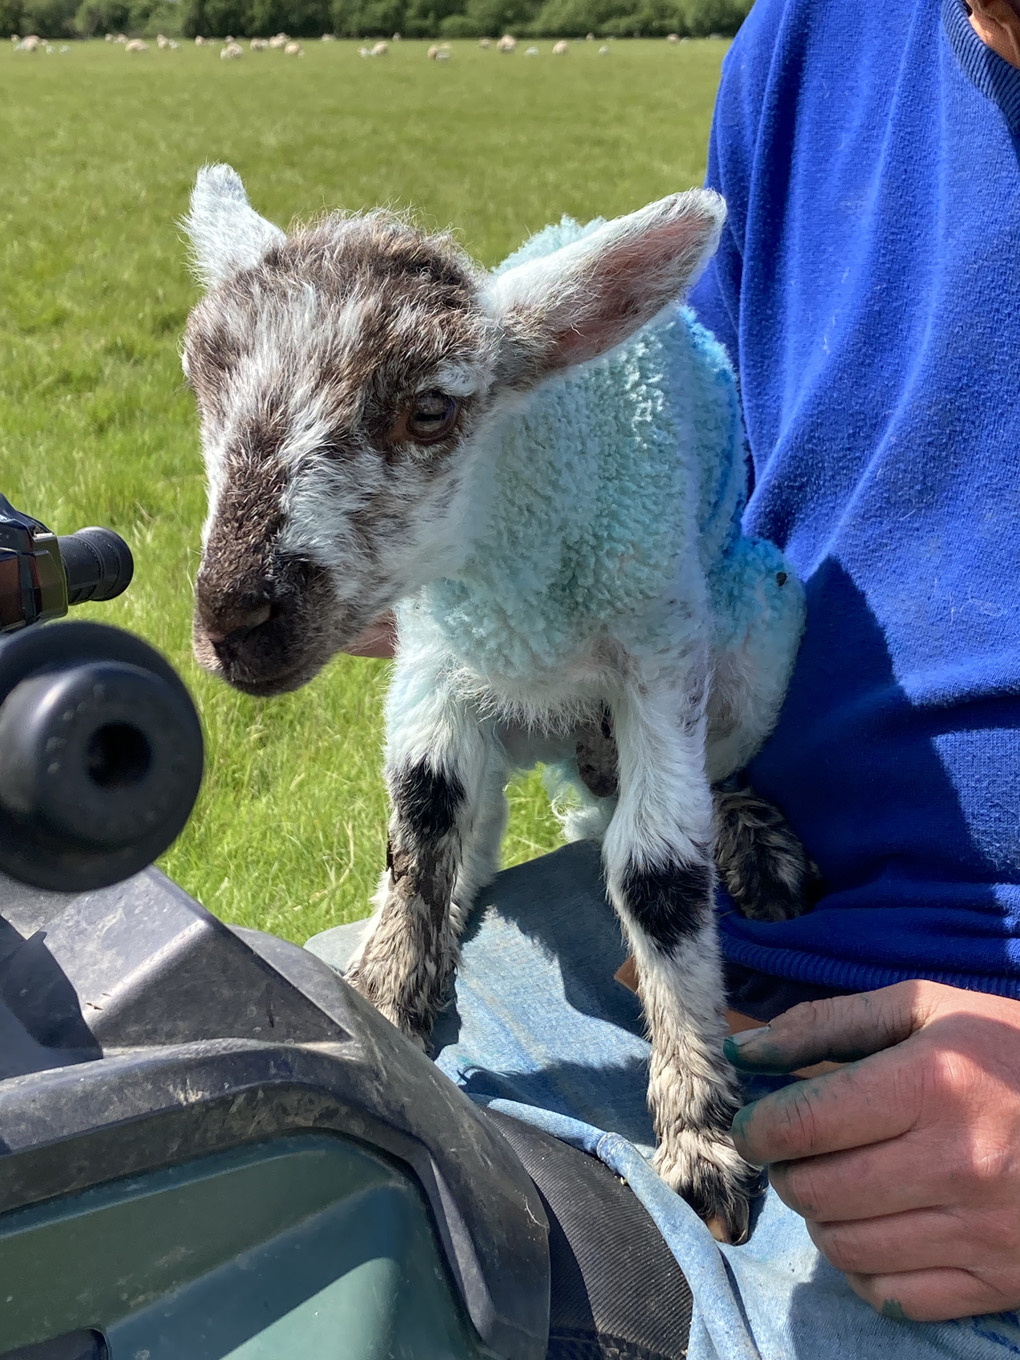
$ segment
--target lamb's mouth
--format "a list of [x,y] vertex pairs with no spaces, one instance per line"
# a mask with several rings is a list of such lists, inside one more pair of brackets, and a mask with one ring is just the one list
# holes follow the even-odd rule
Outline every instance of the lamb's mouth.
[[296,691],[312,680],[331,658],[328,654],[321,657],[309,658],[296,665],[262,674],[240,662],[226,663],[215,672],[233,688],[243,693],[259,698],[272,697]]
[[222,673],[223,677],[234,689],[255,697],[271,697],[296,691],[313,678],[319,667],[314,670],[302,668],[276,674],[269,677],[258,677],[236,676],[228,674],[225,669]]
[[328,649],[304,655],[298,660],[285,665],[260,663],[256,658],[221,653],[203,636],[196,634],[194,649],[195,657],[202,669],[224,681],[236,690],[257,697],[269,697],[295,691],[310,681],[327,664],[334,652]]

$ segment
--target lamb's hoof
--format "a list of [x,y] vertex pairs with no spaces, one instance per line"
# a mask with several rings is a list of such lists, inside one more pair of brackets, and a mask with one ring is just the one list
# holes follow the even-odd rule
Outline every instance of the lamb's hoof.
[[429,1037],[413,1024],[401,1007],[384,1000],[368,980],[364,971],[356,964],[344,975],[344,979],[356,992],[373,1005],[375,1009],[397,1029],[407,1041],[427,1055],[429,1051]]
[[[760,1174],[743,1161],[729,1142],[716,1139],[711,1134],[686,1131],[684,1139],[688,1146],[675,1148],[664,1142],[657,1150],[653,1164],[659,1175],[694,1208],[716,1240],[736,1246],[748,1239],[752,1204],[760,1189]],[[702,1150],[700,1156],[690,1150],[700,1143]]]
[[818,871],[780,811],[772,804],[746,788],[738,790],[715,790],[716,862],[723,882],[742,915],[751,920],[778,921],[793,919],[809,910],[817,894],[819,883]]

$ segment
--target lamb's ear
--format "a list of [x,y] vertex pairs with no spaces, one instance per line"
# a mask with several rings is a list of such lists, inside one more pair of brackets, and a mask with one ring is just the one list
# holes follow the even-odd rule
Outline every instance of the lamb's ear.
[[612,349],[688,290],[716,247],[726,211],[723,199],[712,191],[694,190],[665,198],[634,213],[609,222],[597,230],[547,256],[522,263],[494,279],[489,290],[489,307],[506,321],[512,337],[527,354],[525,366],[536,379],[596,357]]
[[183,224],[193,246],[193,266],[200,280],[208,287],[214,287],[240,269],[254,265],[272,245],[283,241],[286,237],[280,229],[260,216],[252,209],[239,176],[229,165],[207,165],[200,170],[191,196],[190,211]]

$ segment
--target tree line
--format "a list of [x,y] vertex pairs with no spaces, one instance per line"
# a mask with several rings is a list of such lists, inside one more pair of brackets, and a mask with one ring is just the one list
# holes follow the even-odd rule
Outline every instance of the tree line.
[[145,36],[161,31],[170,36],[267,36],[282,30],[295,37],[315,37],[327,32],[350,38],[389,37],[395,32],[409,38],[460,38],[497,37],[507,30],[521,37],[579,37],[591,32],[598,36],[655,37],[672,33],[693,38],[714,33],[733,35],[750,9],[752,0],[0,0],[0,31],[1,35],[36,33],[47,38],[90,37],[114,32]]

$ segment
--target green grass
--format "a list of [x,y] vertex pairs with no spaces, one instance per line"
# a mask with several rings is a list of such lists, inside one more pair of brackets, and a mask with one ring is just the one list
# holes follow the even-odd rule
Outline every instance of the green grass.
[[[222,917],[296,938],[364,913],[384,854],[386,805],[379,769],[385,664],[340,657],[305,691],[261,704],[199,673],[189,655],[190,595],[205,502],[195,416],[179,370],[178,341],[195,295],[178,226],[196,169],[204,161],[227,160],[240,171],[258,208],[283,224],[327,206],[415,205],[428,225],[455,225],[466,248],[494,264],[533,230],[562,214],[611,216],[702,180],[710,115],[725,43],[710,40],[669,47],[665,42],[615,42],[603,58],[594,43],[575,43],[569,56],[505,57],[460,42],[446,64],[427,62],[424,43],[396,43],[386,59],[359,61],[355,45],[308,43],[300,61],[269,52],[222,64],[214,48],[132,55],[106,43],[76,44],[64,55],[0,53],[0,490],[62,534],[88,523],[108,524],[129,539],[136,556],[136,579],[125,596],[94,614],[142,634],[172,658],[196,696],[208,742],[207,780],[191,825],[162,862],[168,872]],[[507,862],[528,858],[556,844],[556,829],[534,776],[514,786]]]

